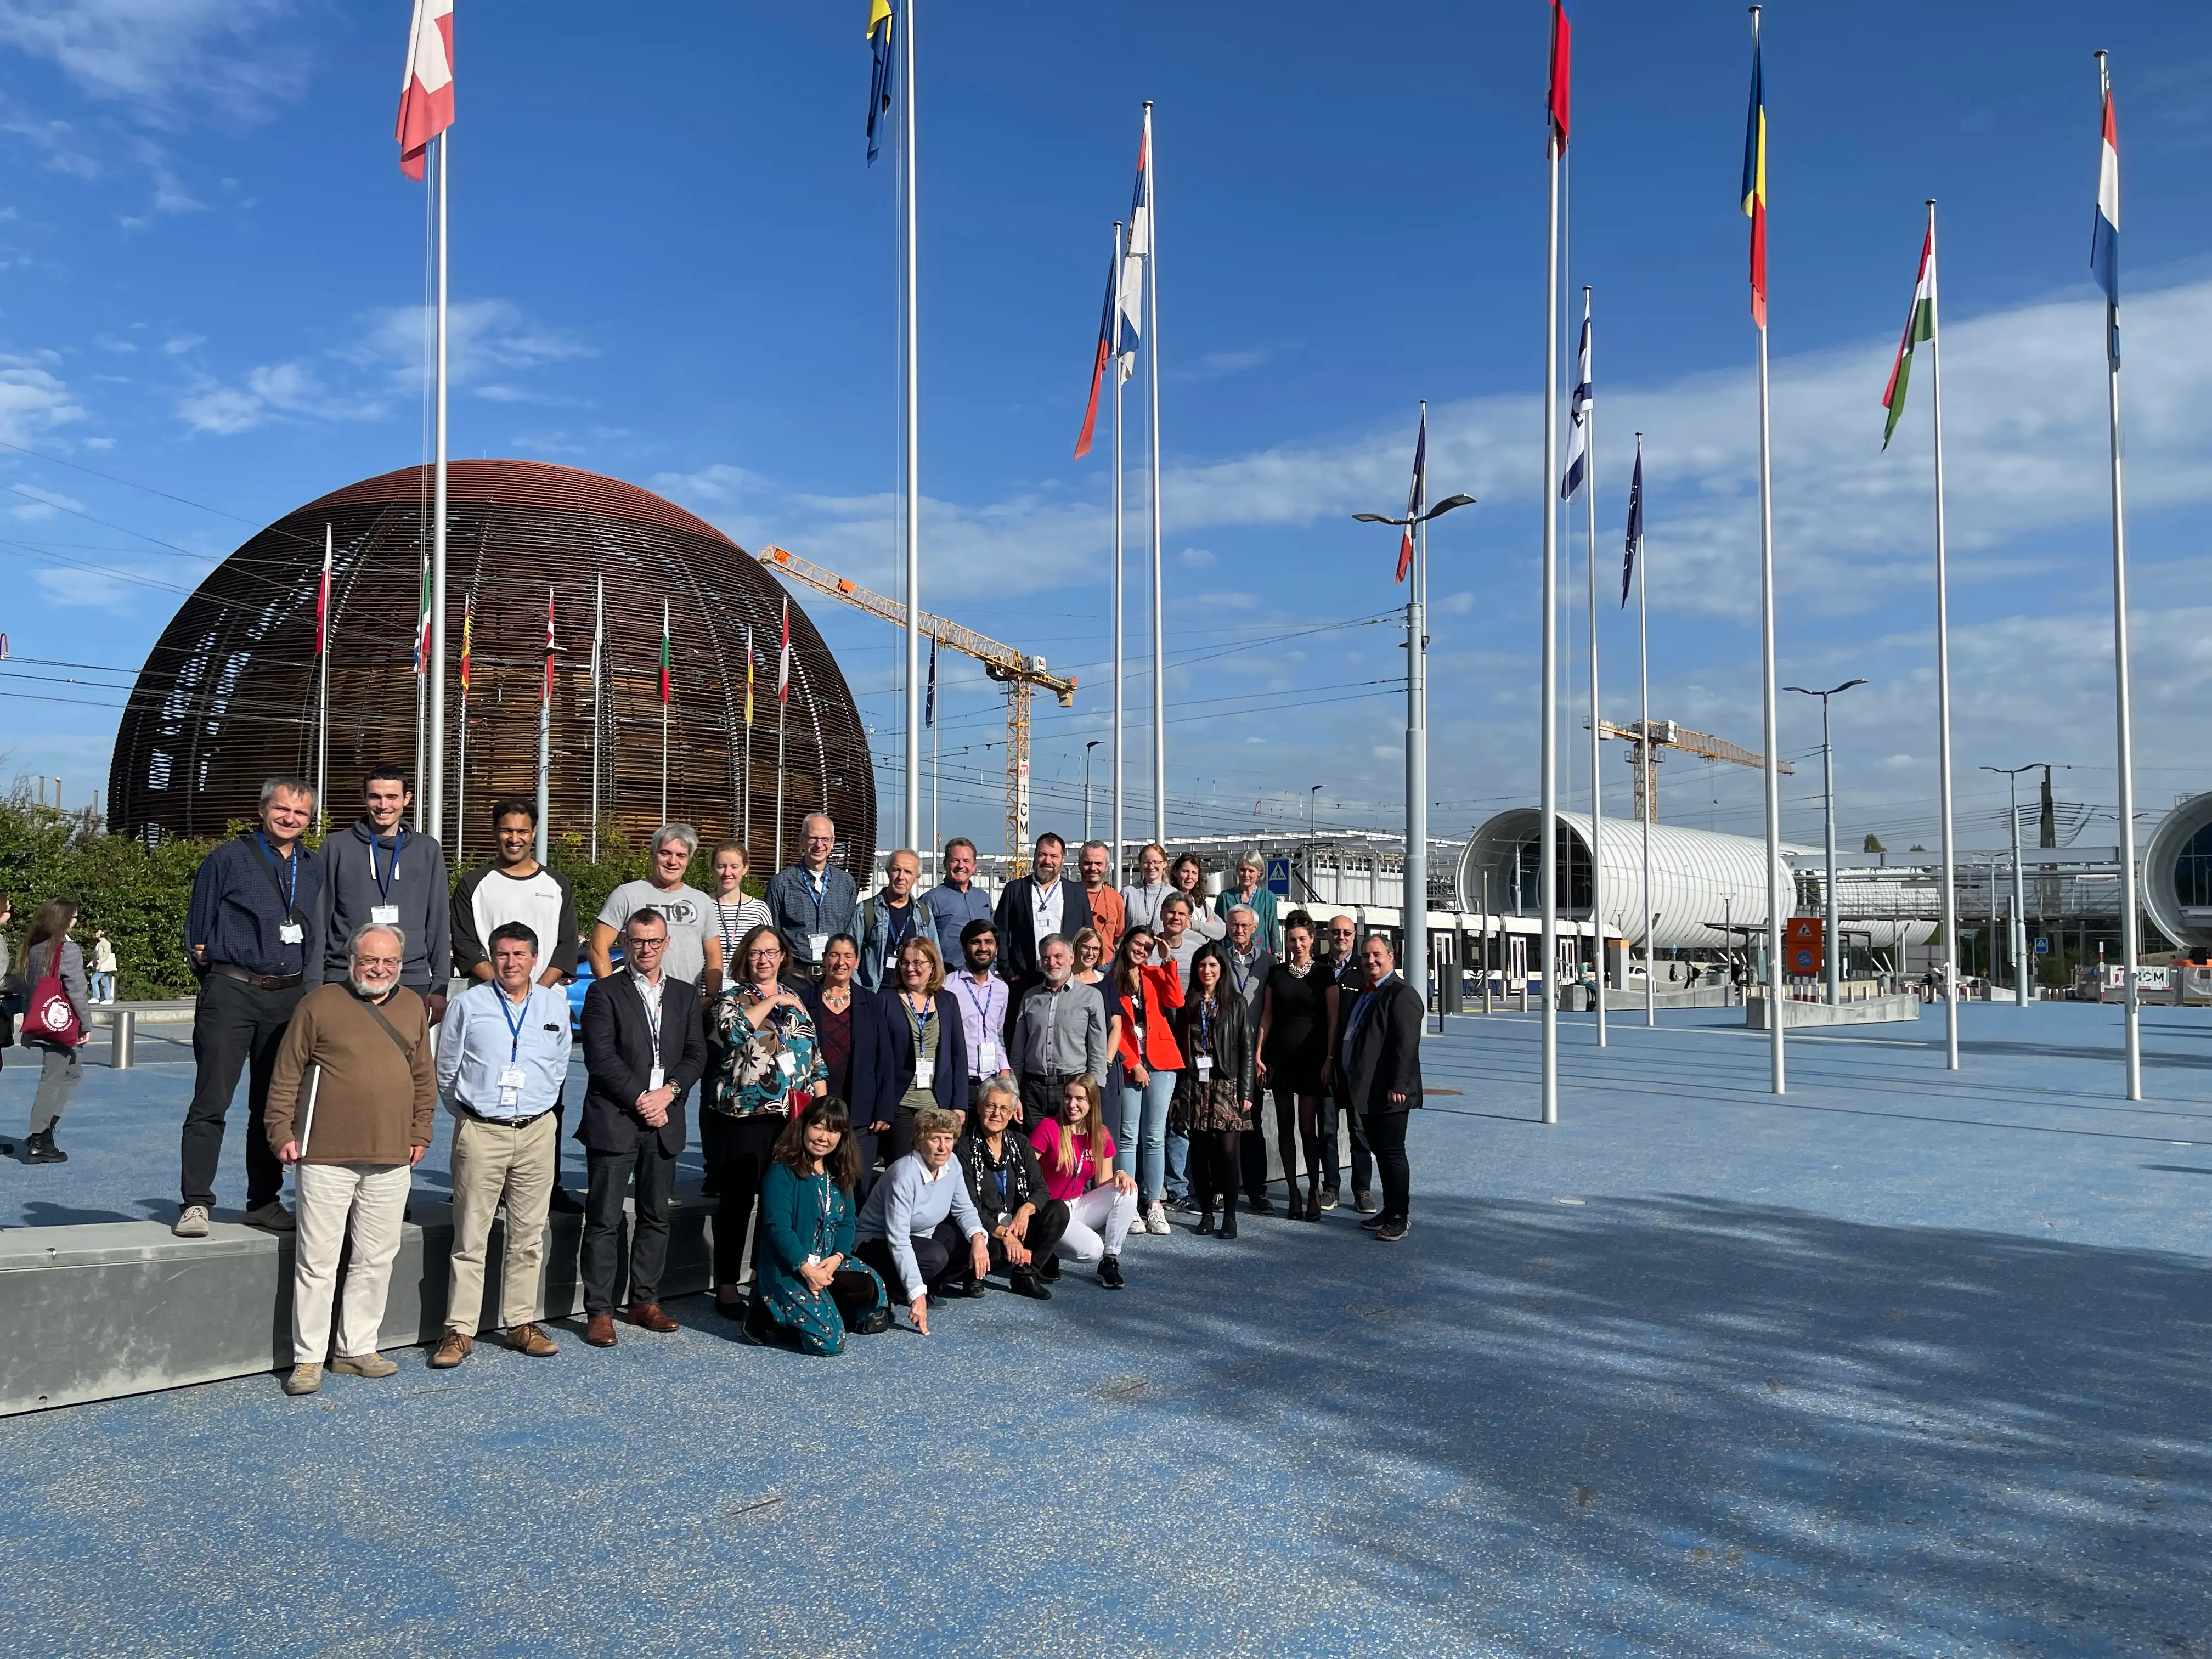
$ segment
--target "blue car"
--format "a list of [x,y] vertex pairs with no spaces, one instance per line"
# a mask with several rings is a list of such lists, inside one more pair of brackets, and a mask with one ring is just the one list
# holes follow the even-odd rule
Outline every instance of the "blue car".
[[[579,952],[574,977],[568,981],[567,989],[571,1020],[572,1034],[580,1034],[580,1019],[586,994],[595,975],[587,952]],[[623,959],[619,948],[612,948],[610,952],[611,966],[619,966]]]

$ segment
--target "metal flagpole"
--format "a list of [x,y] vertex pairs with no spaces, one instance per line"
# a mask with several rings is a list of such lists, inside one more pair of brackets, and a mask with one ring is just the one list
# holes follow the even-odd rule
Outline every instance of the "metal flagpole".
[[1415,483],[1409,515],[1414,518],[1415,556],[1407,605],[1407,835],[1404,863],[1404,955],[1401,971],[1421,999],[1424,1031],[1429,1002],[1430,965],[1427,927],[1427,858],[1425,592],[1428,506],[1425,485],[1425,401],[1421,399],[1422,475]]
[[465,594],[465,615],[459,694],[455,793],[456,797],[454,830],[450,855],[453,867],[464,867],[464,848],[465,828],[465,793],[470,666],[471,659],[473,587]]
[[743,752],[744,782],[740,804],[741,823],[740,838],[745,848],[749,864],[752,857],[752,844],[750,841],[750,801],[753,787],[751,745],[754,709],[755,660],[753,628],[749,623],[745,627],[747,679]]
[[417,659],[414,777],[417,786],[413,814],[413,828],[417,834],[422,831],[425,806],[426,726],[428,664],[423,640],[428,621],[428,551],[426,545],[418,562],[418,615],[416,628],[415,652]]
[[668,801],[670,713],[672,693],[670,653],[670,618],[668,600],[664,597],[664,621],[661,641],[662,660],[660,670],[663,682],[661,694],[661,789],[659,821],[664,823],[669,821]]
[[[1603,895],[1603,867],[1600,841],[1601,833],[1599,646],[1595,522],[1594,392],[1586,400],[1583,414],[1584,470],[1583,484],[1586,505],[1586,560],[1589,587],[1590,745],[1592,769],[1592,827],[1590,846],[1592,870],[1592,925],[1596,1046],[1608,1047],[1606,997],[1607,960]],[[1586,332],[1589,330],[1590,286],[1584,285]]]
[[[1114,565],[1112,612],[1113,696],[1111,720],[1112,778],[1112,879],[1117,885],[1124,878],[1124,526],[1123,373],[1121,358],[1117,353],[1110,369],[1113,381],[1114,471],[1112,489]],[[1114,226],[1116,337],[1118,345],[1121,275],[1125,255],[1125,228],[1118,220]]]
[[1149,439],[1150,454],[1152,630],[1153,816],[1152,841],[1164,844],[1166,775],[1164,725],[1164,606],[1162,587],[1162,487],[1160,473],[1159,347],[1157,262],[1158,228],[1156,155],[1152,131],[1152,102],[1145,100],[1143,143],[1146,173],[1146,269],[1148,307],[1146,343],[1148,356]]
[[919,494],[916,131],[915,107],[917,0],[907,0],[904,8],[905,42],[902,60],[902,158],[903,162],[904,442],[905,580],[904,683],[905,757],[902,844],[910,848],[919,845],[921,769],[920,600],[920,497]]
[[1544,471],[1540,612],[1541,627],[1540,721],[1540,888],[1541,912],[1540,1108],[1543,1123],[1558,1123],[1558,899],[1555,848],[1557,834],[1556,763],[1557,760],[1555,648],[1559,517],[1550,482],[1558,477],[1557,425],[1559,338],[1559,142],[1554,125],[1546,151],[1549,186],[1549,232],[1547,239],[1544,414]]
[[[1642,791],[1641,824],[1644,933],[1646,963],[1646,1027],[1656,1027],[1656,933],[1651,901],[1652,872],[1650,830],[1654,808],[1650,773],[1651,757],[1648,659],[1648,550],[1644,537],[1639,532],[1632,545],[1638,586],[1640,705],[1639,714],[1641,738],[1637,752]],[[1641,433],[1636,434],[1636,479],[1641,483]]]
[[938,880],[943,879],[939,817],[941,801],[940,744],[939,711],[936,707],[938,696],[938,641],[933,635],[928,686],[928,707],[925,714],[931,733],[932,810],[931,859]]
[[[1767,900],[1768,990],[1771,1046],[1771,1090],[1778,1095],[1785,1092],[1783,928],[1783,892],[1779,845],[1779,749],[1778,726],[1768,337],[1763,305],[1757,323],[1762,646],[1762,700],[1765,738],[1764,781]],[[1750,7],[1756,61],[1761,9]],[[1763,193],[1764,131],[1759,137],[1760,189]],[[1763,125],[1763,100],[1756,118]]]
[[[2107,295],[2108,390],[2112,517],[2116,700],[2122,902],[2121,945],[2124,1005],[2125,1097],[2130,1100],[2142,1099],[2138,975],[2139,927],[2135,836],[2131,704],[2127,606],[2124,508],[2120,422],[2121,386],[2118,334],[2117,272]],[[2111,86],[2106,53],[2096,52],[2102,100],[2109,122]],[[2117,216],[2117,161],[2113,157],[2113,209]]]
[[1936,201],[1927,201],[1929,264],[1931,404],[1934,475],[1936,625],[1936,668],[1938,682],[1942,925],[1945,948],[1946,1069],[1960,1068],[1958,996],[1959,962],[1954,845],[1953,769],[1948,626],[1948,574],[1942,450],[1940,306],[1940,264],[1936,252]]
[[326,522],[325,558],[319,598],[319,705],[316,775],[316,799],[319,822],[326,826],[329,820],[326,804],[328,696],[329,693],[329,649],[331,626],[331,576],[334,549],[333,527]]
[[[595,574],[595,615],[591,668],[592,722],[592,756],[591,822],[589,830],[590,858],[595,864],[598,860],[601,775],[601,733],[604,717],[602,698],[604,653],[604,574]],[[750,634],[748,630],[748,649],[750,653]]]
[[428,815],[432,836],[443,836],[444,771],[447,503],[448,244],[448,193],[451,128],[438,134],[438,167],[435,344],[434,529],[431,558],[432,638],[427,693]]
[[777,777],[775,844],[775,866],[779,871],[784,867],[784,828],[786,818],[786,742],[787,722],[788,597],[783,599],[782,623],[782,645],[780,648],[779,670],[779,722],[777,743]]
[[541,865],[546,861],[550,848],[550,708],[554,669],[554,590],[549,586],[548,617],[541,687],[541,708],[538,738],[535,857]]

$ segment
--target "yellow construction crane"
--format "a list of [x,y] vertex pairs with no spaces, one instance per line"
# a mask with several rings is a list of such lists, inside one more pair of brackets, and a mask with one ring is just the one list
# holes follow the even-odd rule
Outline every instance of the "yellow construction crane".
[[[1049,673],[1044,656],[1029,654],[943,617],[923,611],[917,619],[921,634],[980,662],[989,678],[1006,686],[1008,709],[1006,844],[1009,878],[1026,872],[1029,842],[1030,775],[1030,704],[1036,687],[1054,691],[1061,708],[1073,707],[1078,682]],[[853,605],[902,629],[908,622],[905,604],[875,592],[781,548],[770,545],[755,556],[764,565],[824,594]]]
[[[1762,755],[1670,721],[1650,721],[1649,737],[1652,765],[1656,768],[1668,747],[1705,758],[1763,770],[1765,763]],[[1634,769],[1635,820],[1643,821],[1649,811],[1652,821],[1656,822],[1656,775],[1650,774],[1652,798],[1647,804],[1644,793],[1646,772],[1644,763],[1645,733],[1642,721],[1620,726],[1609,720],[1599,721],[1600,738],[1625,739],[1629,744],[1628,758]],[[1795,773],[1792,763],[1781,762],[1778,769],[1784,773]]]

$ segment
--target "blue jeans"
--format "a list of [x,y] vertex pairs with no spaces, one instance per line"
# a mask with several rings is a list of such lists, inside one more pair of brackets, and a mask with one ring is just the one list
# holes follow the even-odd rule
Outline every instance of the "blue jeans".
[[[1147,1205],[1163,1196],[1166,1175],[1166,1121],[1176,1079],[1176,1072],[1154,1069],[1148,1073],[1148,1083],[1141,1089],[1124,1084],[1121,1121],[1116,1134],[1116,1169],[1137,1176],[1140,1201]],[[1137,1160],[1141,1148],[1141,1170]]]
[[89,1000],[95,1003],[103,1003],[113,1000],[113,974],[94,971],[88,976]]

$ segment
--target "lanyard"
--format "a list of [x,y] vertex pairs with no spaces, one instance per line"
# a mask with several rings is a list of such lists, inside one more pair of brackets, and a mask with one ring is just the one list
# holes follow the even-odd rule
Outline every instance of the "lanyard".
[[256,837],[267,860],[273,883],[281,866],[288,878],[288,884],[279,884],[278,896],[284,900],[287,919],[291,920],[296,909],[296,893],[299,867],[299,850],[296,847],[291,858],[279,860],[270,847],[263,832],[257,830]]
[[1199,1007],[1200,1030],[1200,1039],[1201,1046],[1210,1053],[1210,1015],[1212,1005],[1210,1001],[1200,1001]]
[[[657,1064],[660,1059],[662,1020],[659,999],[647,996],[645,986],[641,982],[638,987],[638,994],[647,1018],[653,1057]],[[665,979],[661,987],[665,993]]]
[[901,995],[911,1017],[916,1023],[920,1039],[926,1042],[931,1020],[934,1015],[933,1000],[926,993],[922,994],[922,1005],[918,1009],[915,1004],[912,994],[902,991]]
[[902,915],[896,914],[897,908],[884,902],[881,907],[886,922],[887,950],[896,951],[914,932],[915,914],[914,902],[910,897]]
[[987,987],[979,1003],[974,994],[972,978],[964,975],[958,977],[954,982],[974,1013],[979,1024],[988,1031],[989,1025],[990,1011],[999,989],[999,983],[994,978]]
[[380,896],[388,899],[390,888],[398,880],[400,856],[404,842],[405,830],[404,826],[396,827],[389,877],[380,872],[376,857],[378,840],[373,834],[370,840],[369,854],[373,880],[378,887]]
[[[732,959],[738,940],[729,918],[730,907],[718,898],[715,902],[719,930],[725,947],[726,972],[734,972],[735,965]],[[744,897],[741,891],[740,899],[737,908],[740,915],[744,914]]]
[[[510,1063],[519,1061],[520,1037],[527,1022],[531,994],[526,992],[520,1015],[510,1012],[510,1000],[501,988],[498,999],[501,1012],[511,1034]],[[658,1042],[657,1022],[655,1022],[655,1044],[657,1052]]]
[[818,930],[822,921],[823,907],[826,902],[828,867],[826,864],[818,879],[811,874],[805,874],[805,879],[813,904]]

